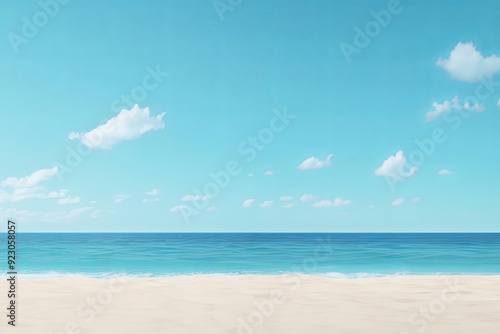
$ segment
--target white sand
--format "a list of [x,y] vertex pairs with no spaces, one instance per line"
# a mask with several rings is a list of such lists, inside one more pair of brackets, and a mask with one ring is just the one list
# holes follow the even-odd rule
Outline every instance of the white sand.
[[17,319],[15,329],[7,325],[7,283],[4,278],[0,284],[0,306],[2,310],[0,333],[58,334],[89,333],[146,334],[163,333],[180,334],[184,333],[209,334],[242,333],[332,334],[339,333],[410,334],[415,333],[500,334],[500,276],[424,276],[357,279],[332,279],[308,276],[195,276],[168,278],[122,278],[123,281],[82,278],[18,280]]

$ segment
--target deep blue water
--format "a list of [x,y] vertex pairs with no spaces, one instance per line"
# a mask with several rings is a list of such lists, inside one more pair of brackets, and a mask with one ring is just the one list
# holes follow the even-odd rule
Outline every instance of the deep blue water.
[[[299,272],[337,277],[346,276],[351,277],[404,274],[500,274],[500,234],[409,234],[404,233],[378,234],[345,233],[341,234],[310,233],[180,233],[170,234],[126,233],[82,234],[60,233],[41,234],[35,233],[18,233],[17,238],[17,271],[27,276],[43,277],[76,274],[104,277],[111,275],[157,276],[187,274],[275,274],[291,272]],[[0,244],[5,250],[2,271],[7,272],[6,256],[6,234],[0,234]]]

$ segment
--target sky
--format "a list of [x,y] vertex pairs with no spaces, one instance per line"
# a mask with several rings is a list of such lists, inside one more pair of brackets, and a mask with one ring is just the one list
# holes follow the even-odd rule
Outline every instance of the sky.
[[500,156],[497,148],[500,138],[500,46],[498,42],[498,2],[417,0],[329,1],[202,0],[166,1],[96,1],[54,0],[26,1],[4,0],[0,5],[0,113],[0,220],[15,219],[20,232],[391,232],[500,231]]

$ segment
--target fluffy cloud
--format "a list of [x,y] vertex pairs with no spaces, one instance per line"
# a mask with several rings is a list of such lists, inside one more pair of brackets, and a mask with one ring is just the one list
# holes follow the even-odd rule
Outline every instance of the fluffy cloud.
[[439,171],[438,174],[441,175],[446,175],[455,174],[455,173],[451,171],[446,169],[443,169]]
[[151,190],[147,192],[146,191],[146,195],[155,196],[160,194],[160,191],[157,189],[153,189]]
[[58,200],[58,204],[62,205],[71,204],[75,204],[80,202],[80,197],[76,196],[77,197],[73,197],[69,196],[69,197],[62,198]]
[[205,211],[209,212],[213,212],[217,209],[215,208],[217,207],[211,206],[205,209],[207,210]]
[[274,174],[272,170],[269,170],[265,172],[264,175],[266,176],[270,176]]
[[123,109],[118,115],[112,118],[105,123],[86,133],[79,133],[71,132],[68,138],[72,140],[76,139],[79,140],[85,145],[90,148],[110,149],[116,144],[122,141],[129,140],[133,140],[138,138],[145,133],[152,130],[160,130],[164,128],[164,123],[162,119],[165,113],[152,117],[149,112],[149,108],[142,109],[136,104],[132,109],[128,110]]
[[439,58],[435,64],[445,69],[451,77],[457,80],[471,83],[478,82],[481,78],[490,76],[500,71],[500,57],[493,55],[485,57],[477,50],[473,43],[463,43],[459,42],[451,52],[448,59]]
[[393,206],[398,206],[404,203],[406,201],[402,198],[399,198],[395,200],[390,204]]
[[311,206],[315,208],[335,207],[344,206],[348,205],[352,203],[351,200],[345,200],[341,198],[338,197],[331,201],[329,200],[323,200],[312,204]]
[[58,173],[58,167],[54,167],[50,169],[43,169],[36,171],[30,175],[20,178],[10,177],[0,182],[0,186],[4,187],[17,188],[28,188],[36,186],[39,183],[50,179]]
[[406,172],[403,171],[406,163],[406,159],[404,155],[404,152],[400,150],[393,156],[391,156],[384,161],[380,167],[375,170],[375,175],[379,176],[383,176],[390,177],[394,179],[400,180],[404,177],[409,177],[414,175],[419,167],[413,166]]
[[304,194],[300,197],[300,201],[302,202],[306,202],[311,200],[315,198],[317,196],[315,196],[311,194]]
[[285,208],[289,209],[294,207],[297,205],[294,203],[289,203],[285,205],[284,208]]
[[189,194],[179,199],[182,201],[206,201],[210,199],[211,197],[207,195],[203,196],[199,195],[193,195]]
[[421,198],[419,197],[415,197],[412,199],[412,203],[416,203],[420,202]]
[[268,208],[272,206],[273,205],[273,201],[271,200],[267,200],[269,201],[265,201],[259,204],[260,207],[263,208]]
[[293,197],[291,196],[284,196],[280,197],[280,200],[283,201],[289,201],[293,200]]
[[433,109],[426,113],[425,117],[427,122],[429,123],[434,121],[444,114],[445,114],[451,111],[457,111],[464,110],[476,112],[481,112],[486,109],[485,105],[481,103],[477,103],[472,106],[468,101],[462,104],[457,95],[450,101],[445,100],[443,103],[433,102]]
[[120,195],[115,195],[113,198],[113,202],[115,203],[119,203],[124,201],[130,197],[128,195],[124,195],[118,194]]
[[246,200],[242,203],[243,208],[244,207],[245,208],[249,208],[253,206],[255,202],[255,199],[248,199]]
[[297,168],[297,169],[302,170],[319,169],[333,165],[332,164],[332,159],[334,155],[333,154],[329,154],[326,158],[327,159],[323,161],[313,156],[303,161]]

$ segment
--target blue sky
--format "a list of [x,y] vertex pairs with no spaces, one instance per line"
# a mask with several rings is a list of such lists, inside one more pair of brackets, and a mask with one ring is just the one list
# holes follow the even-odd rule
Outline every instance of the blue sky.
[[432,1],[290,1],[286,2],[197,0],[169,2],[43,0],[39,2],[6,0],[0,6],[0,80],[2,88],[0,146],[0,217],[17,219],[21,231],[403,231],[498,231],[500,193],[498,144],[500,137],[500,51],[496,1],[439,3]]

